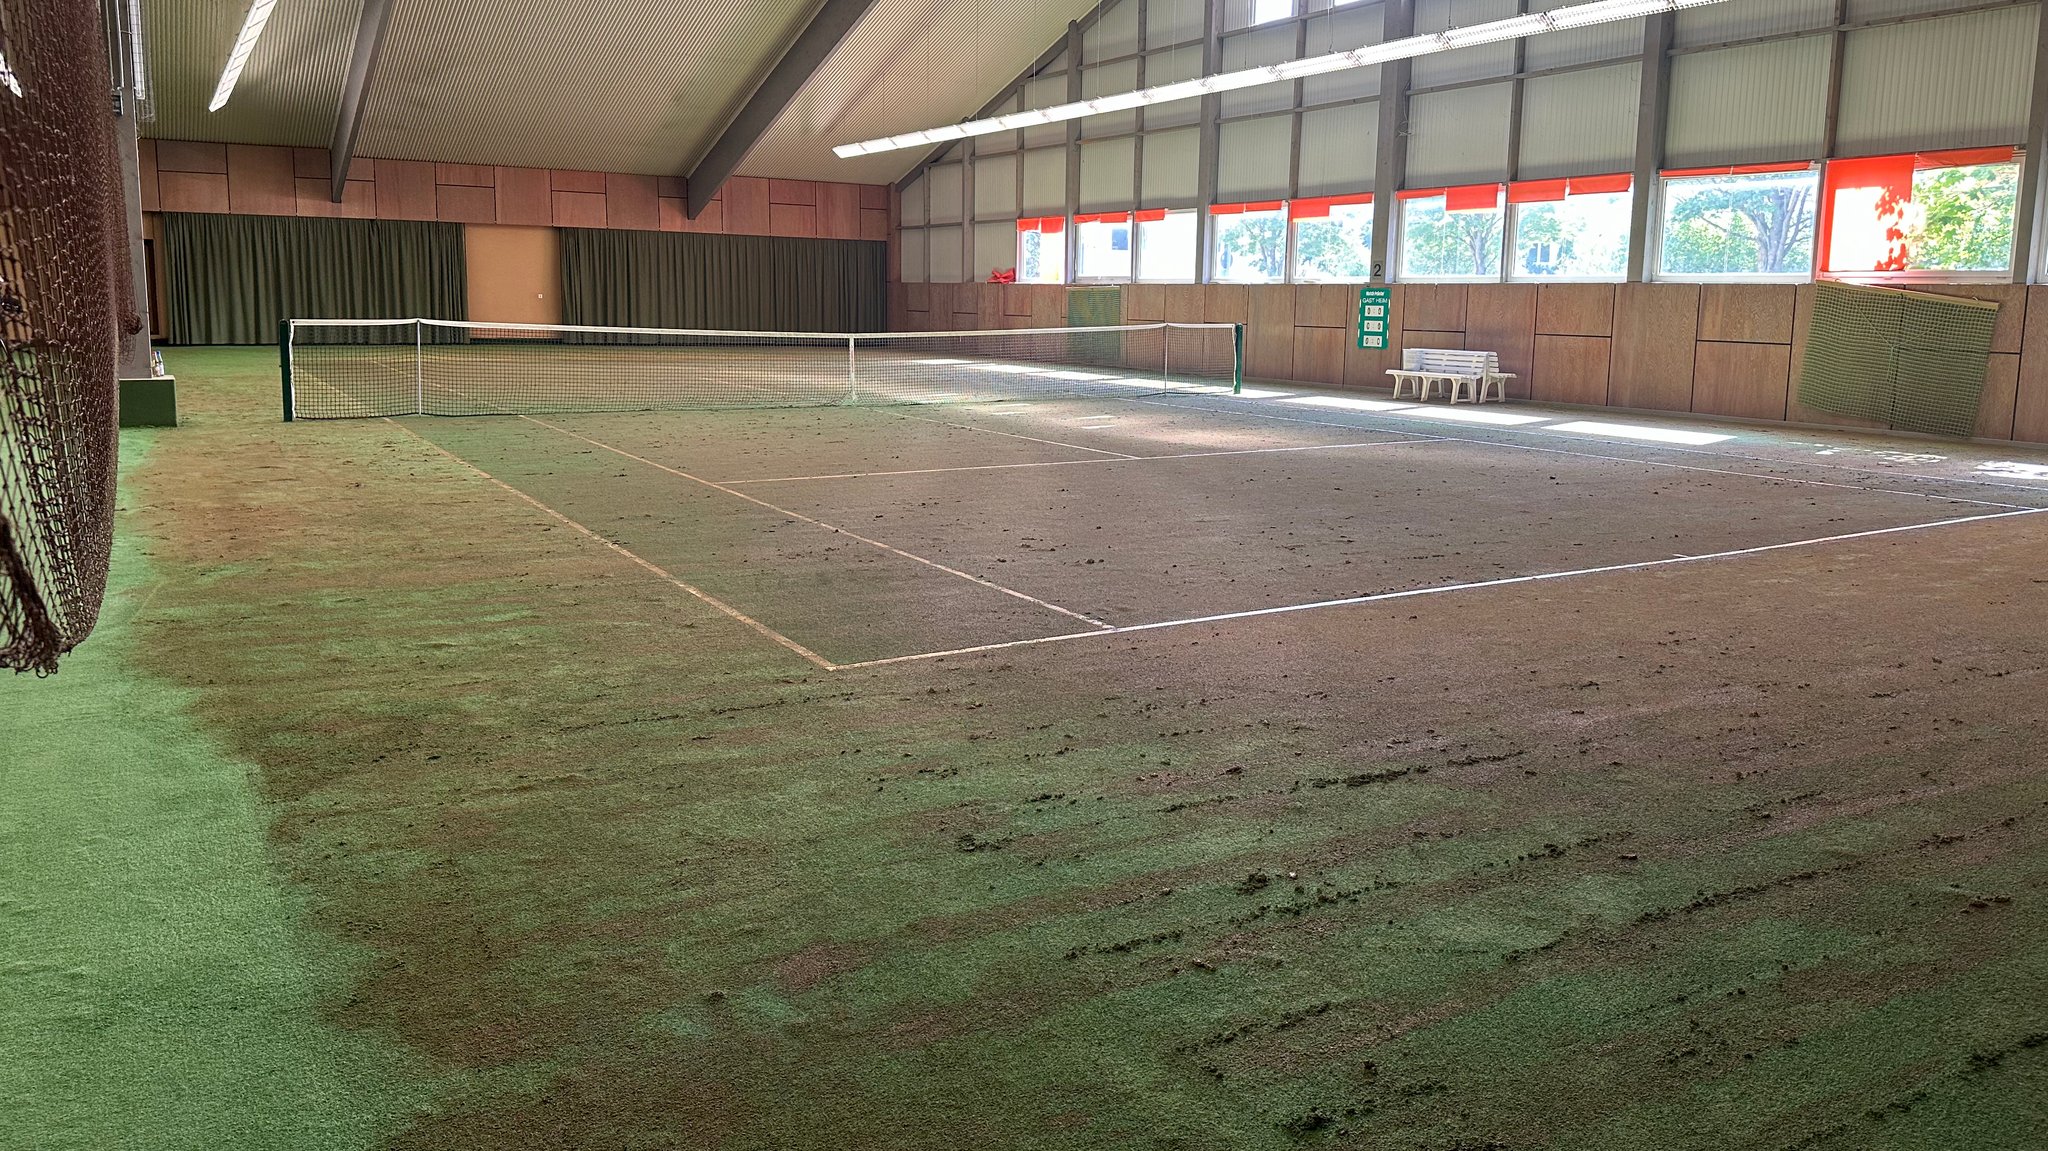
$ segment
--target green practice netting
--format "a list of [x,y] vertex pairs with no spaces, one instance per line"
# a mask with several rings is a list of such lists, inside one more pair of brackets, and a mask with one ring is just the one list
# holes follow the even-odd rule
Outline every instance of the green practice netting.
[[1894,429],[1966,437],[1975,432],[1999,304],[1920,292],[1821,282],[1817,286],[1798,389],[1800,403],[1817,410],[1875,421]]

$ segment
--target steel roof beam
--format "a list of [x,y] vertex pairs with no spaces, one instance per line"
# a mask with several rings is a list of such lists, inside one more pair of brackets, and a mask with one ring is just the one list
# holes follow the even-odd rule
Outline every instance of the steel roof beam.
[[363,0],[352,51],[338,107],[330,150],[331,201],[342,204],[355,147],[365,110],[367,91],[379,59],[395,6],[394,0]]

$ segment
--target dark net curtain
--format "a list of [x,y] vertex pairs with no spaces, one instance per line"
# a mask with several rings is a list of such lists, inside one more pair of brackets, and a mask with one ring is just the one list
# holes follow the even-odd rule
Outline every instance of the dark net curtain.
[[466,318],[466,285],[462,226],[449,223],[167,213],[162,218],[168,293],[168,338],[178,344],[263,344],[277,341],[279,321],[288,318],[424,318],[460,320]]
[[578,325],[795,332],[870,332],[886,330],[886,244],[876,241],[840,240],[564,228],[562,235],[564,322]]

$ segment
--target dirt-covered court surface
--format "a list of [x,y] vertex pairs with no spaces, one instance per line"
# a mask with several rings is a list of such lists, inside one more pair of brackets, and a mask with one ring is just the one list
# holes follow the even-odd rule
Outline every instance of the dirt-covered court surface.
[[127,434],[116,591],[100,633],[56,679],[0,682],[1,1146],[26,1148],[1417,1149],[1424,1151],[2038,1149],[2048,1122],[2048,453],[2012,448],[1501,405],[1449,409],[1279,387],[969,405],[279,422],[274,351],[172,351],[185,427]]

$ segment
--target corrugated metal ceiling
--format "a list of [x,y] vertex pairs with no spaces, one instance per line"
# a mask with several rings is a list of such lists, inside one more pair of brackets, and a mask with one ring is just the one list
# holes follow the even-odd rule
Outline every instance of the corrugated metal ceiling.
[[[365,156],[682,175],[707,150],[822,0],[400,0],[368,101],[358,152]],[[830,153],[831,144],[956,120],[970,115],[1093,6],[1088,0],[1049,0],[1021,5],[990,0],[880,0],[740,167],[743,174],[864,182],[893,181],[921,157],[912,151],[841,162]],[[280,0],[231,102],[217,114],[205,109],[247,7],[243,0],[143,0],[158,117],[145,131],[160,138],[324,147],[330,136],[361,0]]]

